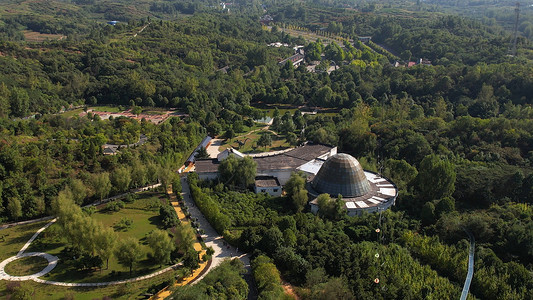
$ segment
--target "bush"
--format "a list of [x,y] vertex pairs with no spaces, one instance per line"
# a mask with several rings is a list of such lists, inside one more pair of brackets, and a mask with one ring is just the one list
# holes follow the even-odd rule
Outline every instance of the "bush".
[[125,197],[124,201],[127,203],[132,203],[138,198],[136,194],[132,193],[130,193]]
[[108,203],[106,206],[106,210],[108,211],[112,211],[117,212],[121,209],[125,207],[125,203],[123,201],[119,200],[115,201],[113,201]]
[[168,205],[162,205],[160,208],[160,218],[162,223],[165,228],[170,228],[176,226],[180,223],[179,219],[177,217],[176,213],[172,207]]
[[115,224],[114,227],[116,231],[125,231],[129,229],[133,223],[133,220],[125,217],[122,217],[120,221]]

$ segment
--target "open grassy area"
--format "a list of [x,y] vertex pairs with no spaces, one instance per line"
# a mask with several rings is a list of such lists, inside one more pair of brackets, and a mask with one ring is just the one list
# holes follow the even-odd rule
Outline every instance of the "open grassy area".
[[48,40],[60,40],[66,37],[66,36],[59,34],[46,34],[33,31],[29,30],[24,30],[23,33],[26,41],[31,42],[42,42]]
[[83,112],[83,108],[78,108],[76,109],[64,112],[65,113],[61,114],[67,118],[70,118],[78,115]]
[[16,255],[23,246],[32,236],[36,231],[45,225],[48,222],[46,221],[36,223],[27,225],[23,225],[0,230],[0,262],[12,256]]
[[[223,142],[219,148],[219,151],[224,151],[226,148],[231,147],[243,153],[256,153],[274,151],[285,149],[290,147],[285,138],[280,135],[276,136],[270,132],[272,139],[272,145],[267,147],[258,147],[257,142],[261,136],[267,132],[262,130],[261,131],[257,131],[247,135],[237,137],[231,140],[231,142],[227,140]],[[239,140],[243,145],[239,144]]]
[[31,275],[37,273],[41,271],[48,265],[48,261],[45,258],[37,256],[32,256],[28,257],[24,257],[11,262],[11,263],[7,264],[4,270],[8,274],[14,276],[24,276]]
[[101,112],[106,112],[115,113],[120,112],[123,110],[119,110],[119,107],[111,106],[92,106],[87,109],[90,110]]
[[[125,284],[102,287],[80,288],[82,287],[65,287],[42,284],[31,281],[22,282],[22,287],[30,290],[34,292],[32,299],[45,299],[56,300],[69,299],[84,300],[101,299],[104,297],[109,297],[112,299],[147,299],[143,295],[147,293],[154,293],[161,289],[174,279],[177,274],[181,274],[183,272],[180,270],[174,272],[170,271],[150,279]],[[7,299],[8,292],[7,285],[14,283],[2,280],[0,282],[0,299]]]
[[[64,251],[67,246],[64,240],[53,234],[57,231],[59,225],[55,224],[43,232],[43,234],[29,247],[28,251],[45,252],[60,258],[59,262],[55,269],[44,277],[45,279],[64,282],[95,282],[114,281],[149,274],[154,272],[160,269],[159,265],[154,265],[147,255],[151,251],[147,245],[142,244],[147,234],[155,229],[160,228],[159,212],[158,204],[167,200],[164,194],[152,192],[138,194],[139,198],[134,202],[126,205],[124,208],[117,212],[106,210],[106,205],[102,205],[92,217],[102,223],[104,226],[114,228],[120,240],[131,236],[141,241],[141,245],[144,256],[142,260],[134,266],[133,272],[130,276],[128,267],[119,264],[116,258],[113,255],[109,261],[109,267],[101,270],[87,271],[89,270],[77,270],[76,261],[69,254]],[[130,227],[126,229],[118,229],[117,224],[122,220],[129,220],[133,222]]]

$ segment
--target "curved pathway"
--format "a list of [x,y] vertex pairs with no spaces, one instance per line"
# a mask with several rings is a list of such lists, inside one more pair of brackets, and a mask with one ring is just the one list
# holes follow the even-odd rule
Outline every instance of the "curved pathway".
[[[47,253],[35,252],[23,253],[37,237],[42,232],[58,220],[54,218],[53,220],[41,228],[28,240],[17,254],[5,260],[0,263],[0,280],[19,281],[32,280],[39,283],[61,286],[74,287],[97,287],[120,284],[138,281],[151,278],[157,276],[170,270],[176,269],[177,267],[182,265],[182,263],[175,264],[166,268],[150,274],[122,280],[104,282],[90,283],[74,283],[51,281],[38,278],[46,274],[55,268],[59,260],[56,256],[51,255]],[[49,263],[47,267],[35,274],[24,276],[15,276],[7,274],[4,269],[7,264],[18,259],[30,256],[39,256],[47,259]],[[0,229],[19,225],[35,223],[46,219],[50,219],[54,217],[47,217],[39,219],[4,225]],[[108,198],[85,206],[95,206],[129,194],[127,193]],[[135,193],[140,192],[160,186],[162,184],[156,184],[134,190]]]
[[[30,252],[22,254],[18,254],[7,259],[0,263],[0,280],[19,281],[33,280],[37,281],[38,277],[40,277],[48,273],[53,269],[54,269],[57,264],[59,259],[55,256],[46,253],[36,252]],[[39,272],[31,275],[21,276],[13,276],[6,273],[4,269],[6,265],[18,259],[25,257],[30,257],[33,256],[37,256],[45,258],[48,262],[48,266]]]
[[[0,263],[0,279],[8,280],[13,281],[17,281],[34,280],[48,273],[53,269],[54,269],[58,262],[58,257],[46,253],[40,252],[33,252],[23,253],[37,237],[40,233],[46,229],[58,220],[54,218],[53,220],[41,228],[25,243],[21,249],[16,255],[9,258],[5,260]],[[44,269],[37,273],[31,275],[23,276],[13,276],[6,273],[5,270],[6,265],[18,259],[25,257],[30,257],[33,256],[38,256],[47,259],[48,265]]]
[[[194,277],[193,281],[188,283],[194,284],[206,276],[212,269],[220,264],[223,260],[228,259],[239,258],[243,263],[248,273],[246,275],[250,290],[249,298],[255,299],[257,297],[253,295],[254,291],[252,287],[250,259],[249,255],[240,251],[236,248],[224,241],[223,237],[219,235],[195,205],[191,195],[189,186],[185,175],[181,179],[182,190],[181,194],[192,220],[195,220],[198,225],[198,228],[203,230],[204,232],[201,236],[207,247],[212,247],[214,251],[210,265],[207,265],[205,270],[202,269],[200,276]],[[159,300],[166,299],[171,293],[167,287],[150,299]],[[176,284],[180,286],[184,284]]]
[[[152,189],[161,186],[161,183],[157,183],[157,184],[145,186],[140,188],[133,189],[126,193],[121,194],[98,201],[82,206],[82,208],[86,207],[95,206],[106,203],[113,200],[125,197],[131,193],[138,193]],[[53,216],[40,217],[42,218],[23,221],[12,223],[5,224],[0,226],[0,230],[16,226],[23,225],[31,224],[52,219],[56,217]]]
[[473,235],[466,229],[463,230],[468,234],[470,241],[469,257],[468,272],[465,281],[460,300],[466,300],[468,295],[469,289],[472,279],[474,271],[474,260],[475,244],[475,240]]

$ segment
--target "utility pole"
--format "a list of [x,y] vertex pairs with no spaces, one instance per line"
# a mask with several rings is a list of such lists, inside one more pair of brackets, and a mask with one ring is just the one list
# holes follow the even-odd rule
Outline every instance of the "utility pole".
[[514,30],[514,34],[512,42],[509,48],[509,55],[514,56],[518,55],[517,54],[517,39],[518,31],[517,33],[518,27],[519,16],[520,8],[520,3],[518,2],[516,3],[515,12],[515,17],[516,15]]

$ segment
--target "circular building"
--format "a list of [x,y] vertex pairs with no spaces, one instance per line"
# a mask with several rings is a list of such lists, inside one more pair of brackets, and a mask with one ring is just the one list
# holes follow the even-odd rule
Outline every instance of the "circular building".
[[308,185],[308,190],[313,199],[310,203],[312,212],[315,213],[319,210],[316,198],[319,194],[325,193],[336,199],[340,195],[341,195],[348,213],[351,216],[359,214],[363,211],[374,212],[385,210],[395,203],[397,195],[397,187],[388,179],[383,177],[376,173],[363,170],[359,162],[353,156],[343,153],[339,153],[330,157],[324,162],[315,176],[310,178]]

